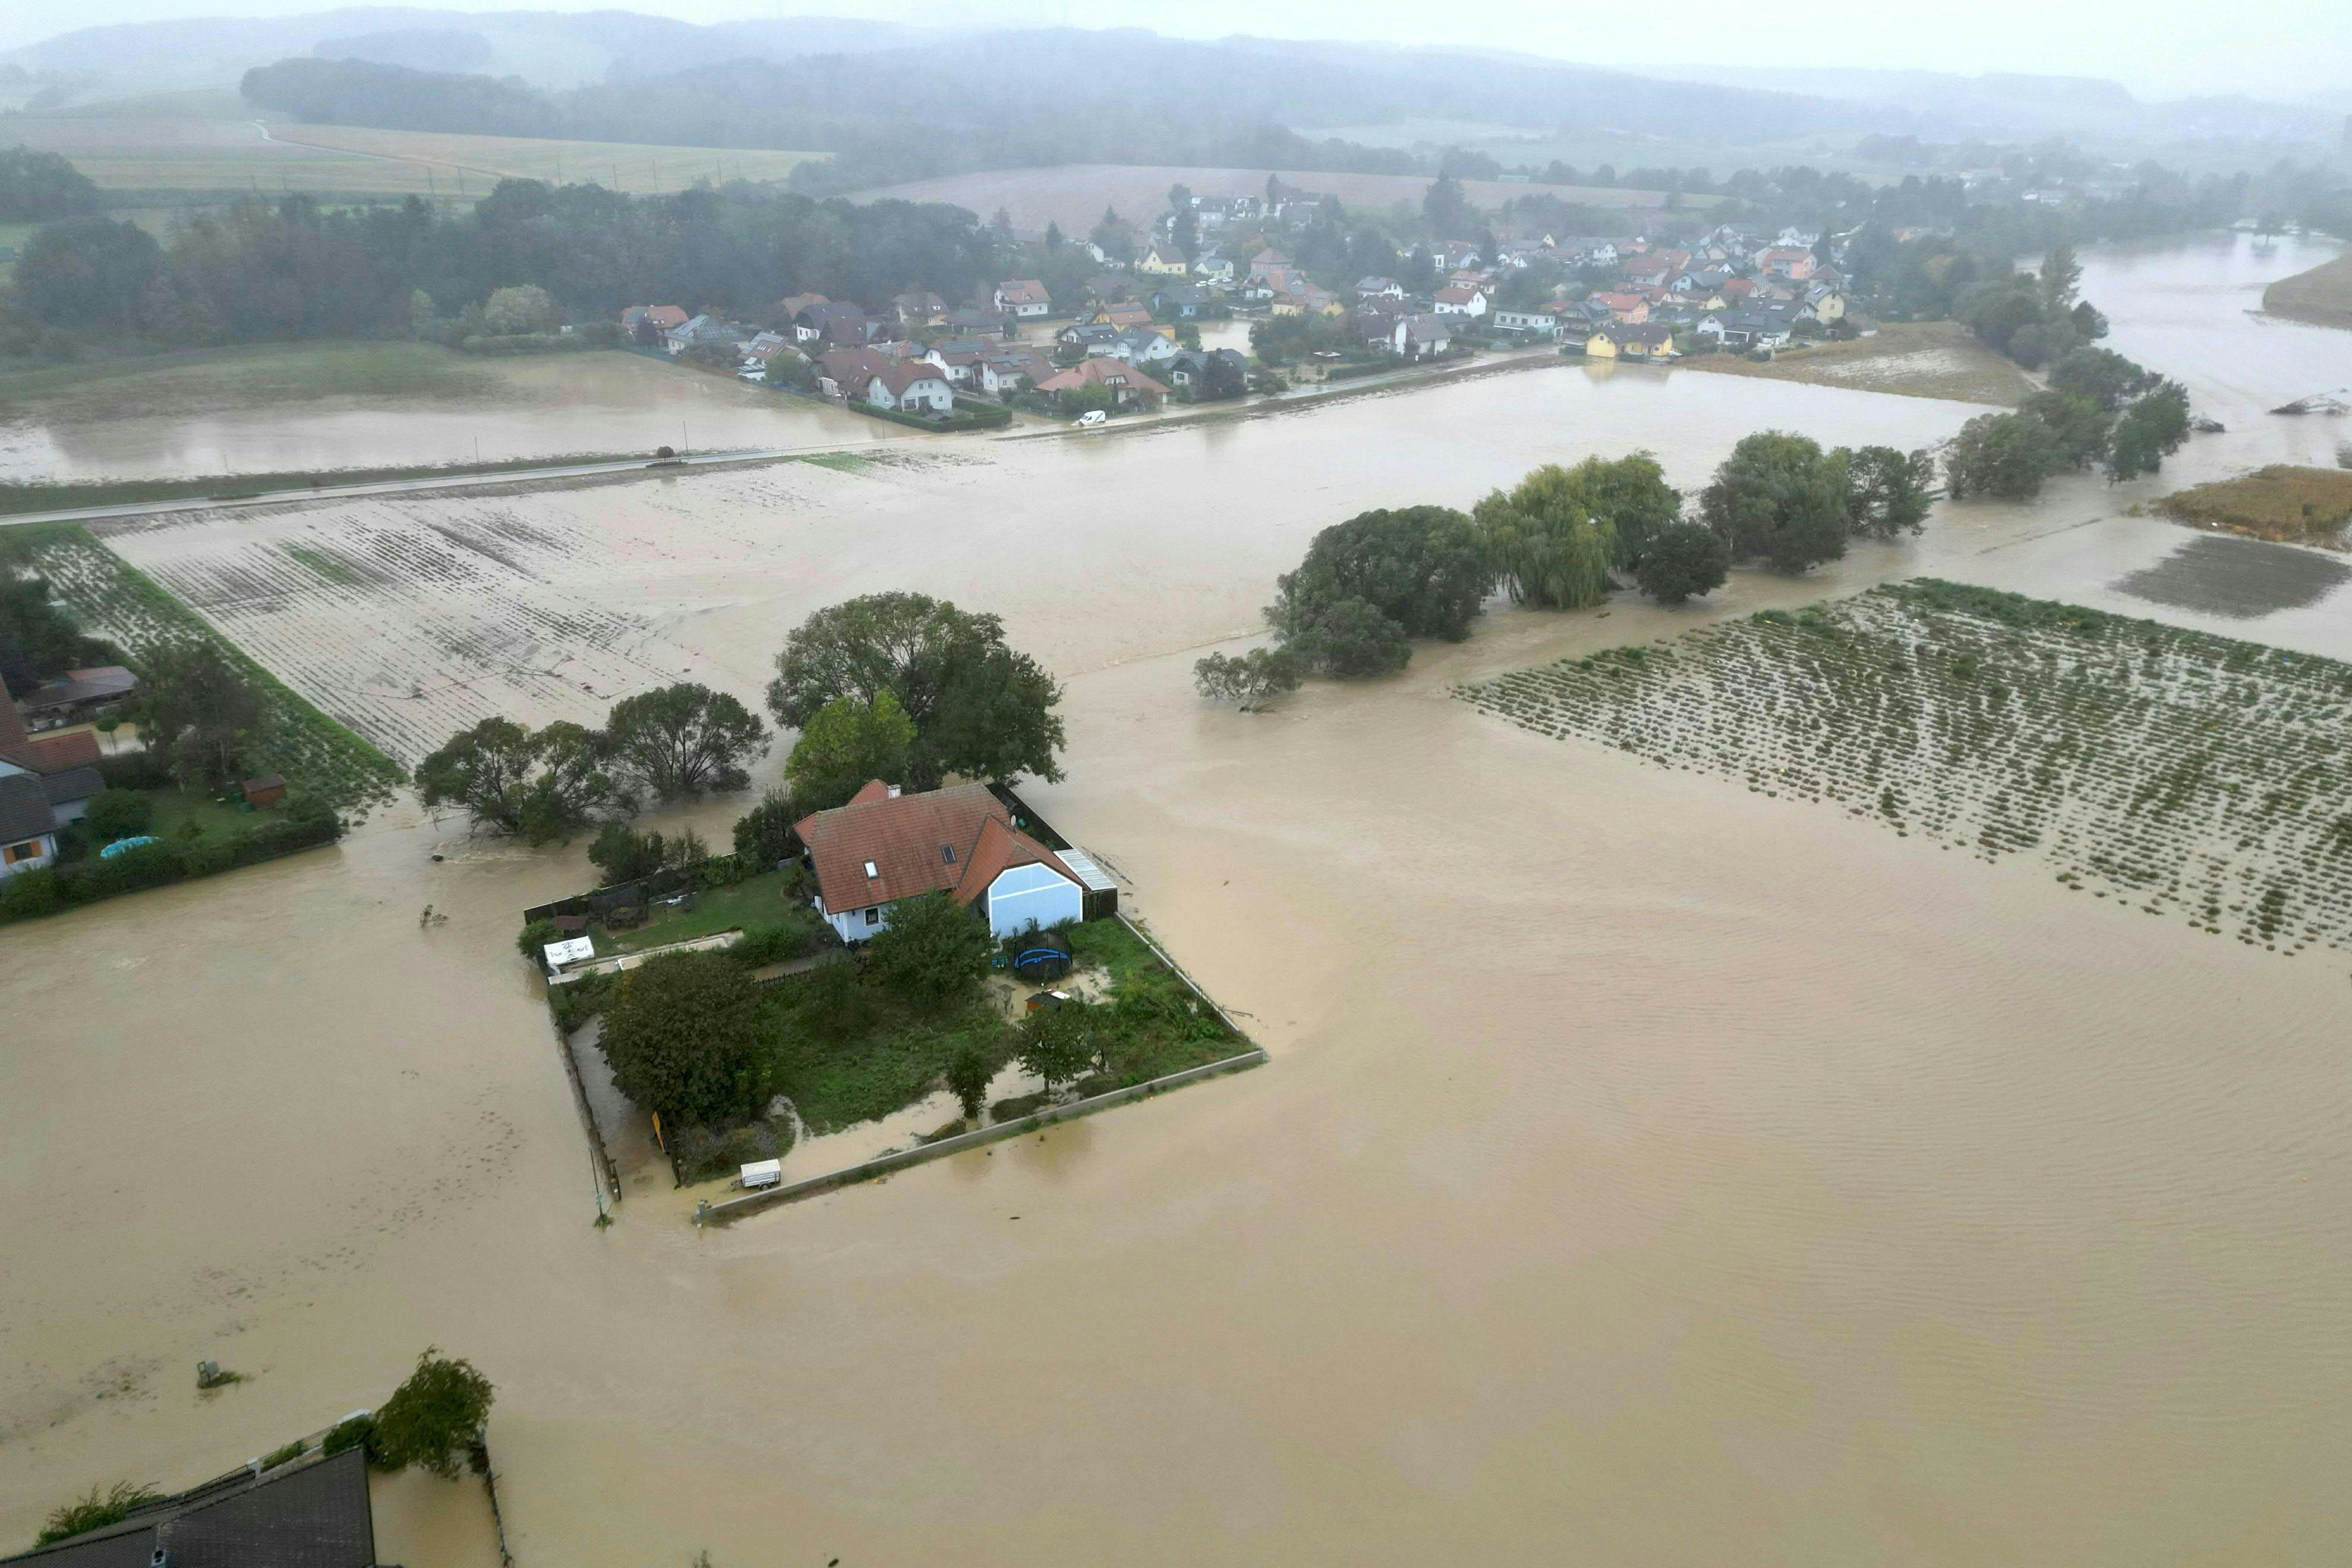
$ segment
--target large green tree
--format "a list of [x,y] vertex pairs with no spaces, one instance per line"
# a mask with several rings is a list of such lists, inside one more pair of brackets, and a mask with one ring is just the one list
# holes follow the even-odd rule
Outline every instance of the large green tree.
[[786,762],[786,773],[795,801],[810,810],[828,810],[846,802],[865,783],[877,779],[890,781],[906,779],[910,750],[917,737],[916,727],[891,691],[886,688],[869,704],[845,694],[811,716]]
[[767,728],[736,697],[698,684],[679,683],[624,699],[611,709],[604,732],[614,761],[659,800],[695,795],[707,790],[739,790],[749,783],[747,766],[767,743]]
[[2066,455],[2057,438],[2041,419],[2029,412],[1979,415],[1965,423],[1944,456],[1948,495],[1957,501],[1972,496],[2013,501],[2028,500],[2038,495],[2047,478],[2068,465]]
[[1045,1082],[1049,1090],[1079,1078],[1099,1059],[1091,1008],[1080,1003],[1066,1003],[1058,1007],[1041,1009],[1027,1015],[1019,1027],[1016,1056],[1024,1069]]
[[1656,532],[1641,563],[1634,570],[1635,580],[1643,591],[1662,604],[1673,605],[1713,591],[1727,580],[1730,557],[1728,547],[1720,535],[1701,524],[1678,522]]
[[628,804],[613,778],[603,737],[579,725],[561,720],[535,732],[505,718],[490,718],[462,732],[418,764],[414,781],[427,810],[454,806],[466,810],[476,826],[520,836],[537,845],[583,830],[599,814]]
[[619,1090],[636,1104],[660,1114],[666,1126],[721,1125],[756,1113],[768,1100],[772,1051],[759,994],[746,969],[723,952],[690,952],[658,956],[625,974],[602,1026],[601,1042]]
[[1448,507],[1422,506],[1369,512],[1318,531],[1300,568],[1277,579],[1277,597],[1264,614],[1286,650],[1318,674],[1339,675],[1369,674],[1402,667],[1410,658],[1409,638],[1425,635],[1461,642],[1492,585],[1493,575],[1470,519]]
[[770,710],[781,725],[801,729],[825,706],[847,695],[870,707],[885,690],[891,692],[916,730],[906,758],[906,782],[915,789],[934,788],[948,773],[1005,780],[1027,772],[1050,780],[1061,778],[1056,755],[1066,740],[1056,713],[1061,688],[1034,659],[1008,648],[1000,620],[917,593],[889,592],[861,597],[815,612],[789,636],[766,695]]
[[2112,350],[2085,345],[2071,350],[2053,367],[2048,379],[2052,390],[2090,398],[2109,412],[2118,411],[2126,401],[2148,390],[2157,378],[2130,359]]
[[148,746],[167,758],[175,775],[186,787],[216,790],[246,777],[249,754],[268,731],[268,714],[252,680],[209,639],[160,646],[147,654],[132,710]]
[[2066,465],[2084,470],[2098,463],[2105,455],[2116,417],[2092,397],[2054,390],[2046,390],[2028,395],[2020,402],[2020,411],[2039,419],[2049,431]]
[[377,1408],[366,1444],[370,1460],[379,1469],[395,1471],[414,1465],[446,1479],[457,1479],[462,1465],[486,1466],[482,1435],[494,1398],[493,1385],[467,1360],[440,1356],[437,1347],[426,1347],[412,1375]]
[[866,945],[867,972],[881,988],[926,1011],[943,1011],[975,998],[994,956],[997,946],[981,915],[940,891],[897,901],[888,908],[887,923]]
[[1570,468],[1550,464],[1529,472],[1510,492],[1492,492],[1474,512],[1489,564],[1517,601],[1551,607],[1576,607],[1597,602],[1606,595],[1608,571],[1637,567],[1653,535],[1679,519],[1682,501],[1649,453],[1636,453],[1617,460],[1591,456]]
[[1933,456],[1924,449],[1905,453],[1890,446],[1870,445],[1844,452],[1848,483],[1848,521],[1853,535],[1884,540],[1920,532],[1931,507],[1936,472]]
[[1780,570],[1796,572],[1843,556],[1850,531],[1847,465],[1843,456],[1826,453],[1811,438],[1782,432],[1762,432],[1741,439],[1700,497],[1701,517],[1727,542],[1735,558],[1761,558]]
[[24,696],[37,685],[79,665],[110,661],[121,656],[109,643],[84,634],[69,612],[54,598],[46,578],[0,563],[0,680],[10,695]]
[[2190,429],[2189,403],[2186,390],[2177,382],[2163,380],[2152,391],[2129,404],[2116,422],[2105,466],[2109,478],[2119,481],[2159,470],[2163,460],[2187,441]]

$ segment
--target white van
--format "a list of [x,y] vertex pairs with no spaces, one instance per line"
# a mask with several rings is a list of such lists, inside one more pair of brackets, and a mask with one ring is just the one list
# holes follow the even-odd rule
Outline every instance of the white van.
[[1108,420],[1108,412],[1097,409],[1089,411],[1081,415],[1075,423],[1076,428],[1096,428],[1104,425]]

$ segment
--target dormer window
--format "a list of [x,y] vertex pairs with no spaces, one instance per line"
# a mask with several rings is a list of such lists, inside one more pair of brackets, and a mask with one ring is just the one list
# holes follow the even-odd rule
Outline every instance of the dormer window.
[[878,870],[875,862],[868,860],[864,862],[864,871],[866,875],[869,880],[878,877]]

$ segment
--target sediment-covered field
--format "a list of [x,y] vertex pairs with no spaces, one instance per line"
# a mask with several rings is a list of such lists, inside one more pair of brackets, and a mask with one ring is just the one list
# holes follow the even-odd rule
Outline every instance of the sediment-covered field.
[[1924,579],[1791,613],[1778,611],[1474,684],[1460,694],[1476,705],[1547,736],[1600,741],[1662,765],[1743,780],[1750,791],[1817,801],[1986,857],[2036,852],[2065,884],[2285,953],[2352,946],[2352,664],[2143,621]]

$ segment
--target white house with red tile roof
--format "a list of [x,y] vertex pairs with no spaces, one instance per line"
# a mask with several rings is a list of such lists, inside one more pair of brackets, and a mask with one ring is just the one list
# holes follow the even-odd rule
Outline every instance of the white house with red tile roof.
[[889,907],[903,899],[941,891],[981,914],[997,937],[1084,917],[1085,883],[1059,856],[1013,826],[1010,812],[987,787],[977,783],[910,795],[874,779],[843,807],[812,814],[796,824],[818,881],[815,907],[845,942],[863,942],[887,926]]

